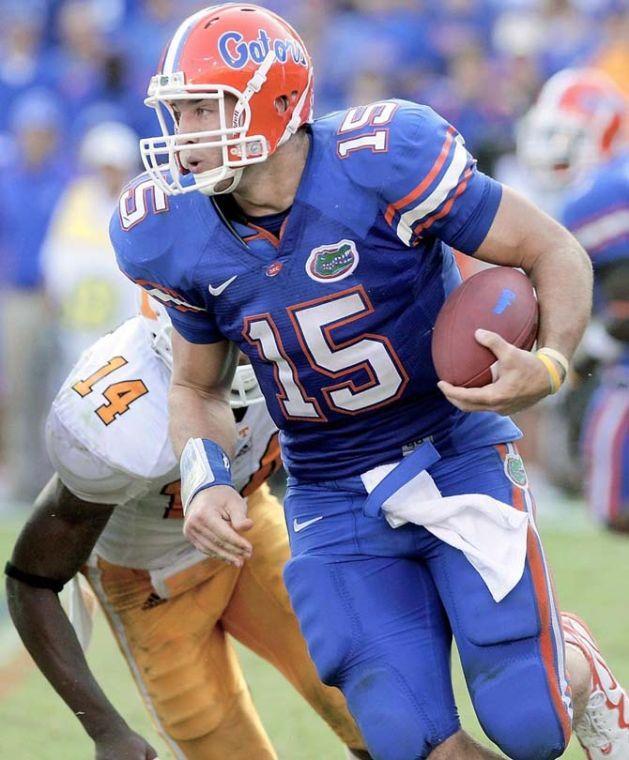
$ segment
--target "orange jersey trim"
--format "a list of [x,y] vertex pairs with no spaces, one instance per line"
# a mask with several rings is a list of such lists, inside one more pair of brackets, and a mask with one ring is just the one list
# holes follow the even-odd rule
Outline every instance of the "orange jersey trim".
[[391,225],[396,211],[416,200],[428,187],[433,181],[443,166],[449,153],[454,138],[455,130],[450,127],[440,153],[433,165],[430,171],[418,185],[405,196],[401,199],[389,205],[385,213],[385,219],[389,225]]

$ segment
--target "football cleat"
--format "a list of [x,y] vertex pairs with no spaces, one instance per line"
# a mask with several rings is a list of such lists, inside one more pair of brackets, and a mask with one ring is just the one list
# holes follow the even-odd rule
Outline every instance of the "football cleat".
[[579,648],[586,658],[590,666],[592,681],[592,687],[584,714],[579,721],[574,724],[573,729],[589,760],[629,760],[629,697],[612,673],[601,654],[597,644],[587,627],[579,618],[571,614],[562,613],[562,625],[566,642]]

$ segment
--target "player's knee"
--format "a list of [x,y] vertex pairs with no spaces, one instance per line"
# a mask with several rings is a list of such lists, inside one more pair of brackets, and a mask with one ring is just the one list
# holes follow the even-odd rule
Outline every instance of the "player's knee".
[[336,575],[335,566],[324,562],[317,557],[301,556],[289,561],[284,570],[284,580],[289,593],[291,603],[296,614],[311,657],[316,667],[321,681],[329,685],[338,685],[338,673],[351,648],[354,624],[352,620],[352,616],[339,585],[343,583]]
[[359,672],[345,678],[341,687],[346,697],[349,708],[359,727],[372,757],[390,760],[415,760],[427,758],[431,751],[459,729],[457,715],[438,714],[436,710],[429,715],[419,706],[407,690],[403,681],[385,665],[374,665],[361,668]]
[[487,736],[512,760],[552,760],[563,755],[569,740],[569,731],[565,731],[546,688],[541,692],[539,686],[539,674],[536,668],[523,662],[518,666],[509,668],[504,672],[489,678],[480,686],[474,690],[473,701],[478,718]]
[[186,716],[168,731],[170,737],[178,747],[181,755],[192,760],[202,760],[206,758],[229,758],[233,760],[244,760],[252,757],[258,760],[276,760],[277,756],[261,724],[248,692],[242,692],[233,699],[231,704],[209,705],[196,715]]

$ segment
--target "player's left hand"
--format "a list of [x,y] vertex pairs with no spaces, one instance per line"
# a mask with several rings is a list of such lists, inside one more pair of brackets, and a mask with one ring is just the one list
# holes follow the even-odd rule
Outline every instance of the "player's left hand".
[[158,760],[157,751],[138,734],[128,729],[121,732],[115,730],[95,740],[95,760],[137,760]]
[[438,387],[453,405],[465,412],[480,411],[493,411],[503,415],[508,415],[532,405],[550,393],[551,389],[548,372],[542,362],[530,352],[520,349],[506,341],[499,334],[486,330],[476,330],[475,337],[478,343],[488,348],[495,354],[497,361],[494,367],[494,381],[486,386],[475,388],[467,388],[454,386],[445,381],[439,381]]

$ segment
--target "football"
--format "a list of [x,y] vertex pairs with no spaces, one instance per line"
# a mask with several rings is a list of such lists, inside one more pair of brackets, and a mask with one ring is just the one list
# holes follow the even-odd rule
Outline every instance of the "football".
[[536,340],[538,324],[538,304],[533,286],[527,276],[517,269],[508,267],[491,267],[475,274],[465,281],[448,296],[437,317],[432,336],[432,358],[438,377],[456,386],[469,387],[479,387],[492,382],[491,366],[497,361],[495,355],[487,348],[479,344],[474,337],[475,331],[480,328],[497,333],[507,341],[521,349],[530,350]]

